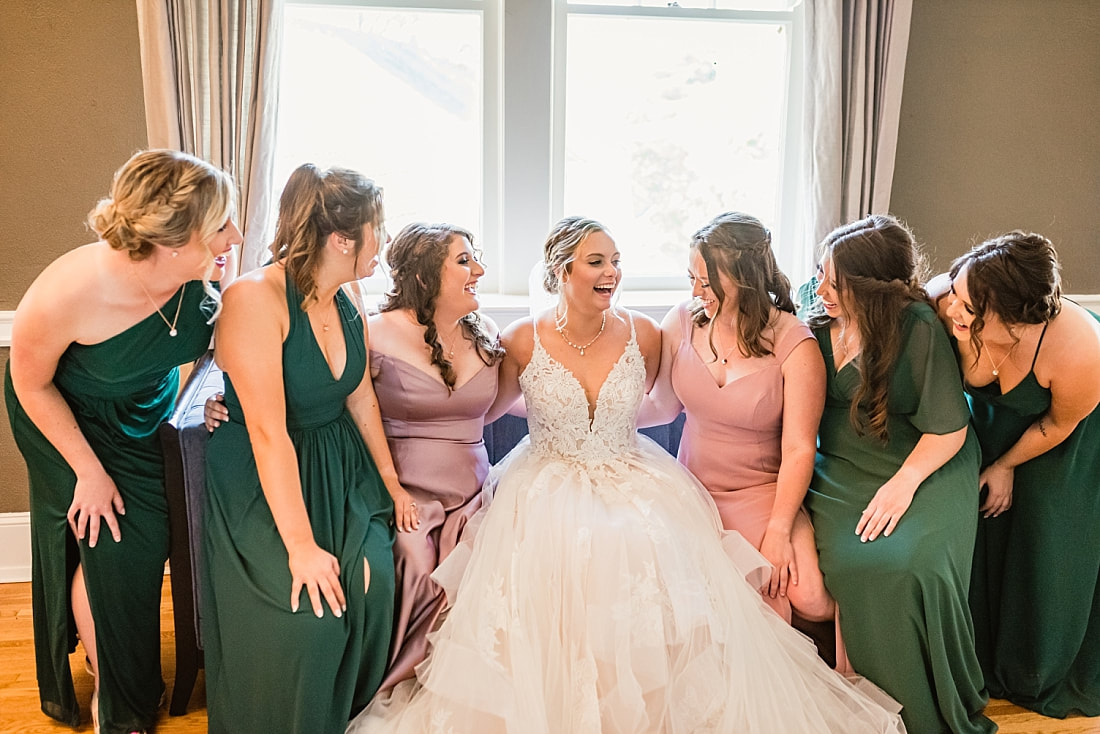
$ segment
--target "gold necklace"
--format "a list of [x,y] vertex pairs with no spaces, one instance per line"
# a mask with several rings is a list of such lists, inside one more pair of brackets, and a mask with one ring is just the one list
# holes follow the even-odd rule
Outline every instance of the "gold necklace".
[[585,355],[585,350],[591,346],[603,333],[606,325],[606,318],[607,312],[605,309],[602,316],[601,325],[597,334],[586,344],[582,345],[574,344],[566,335],[564,322],[555,328],[561,336],[563,340],[567,344],[575,349],[577,349],[582,357]]
[[148,291],[135,271],[133,274],[142,290],[162,320],[169,328],[169,333],[170,337],[175,337],[178,333],[176,326],[178,322],[179,317],[186,286],[186,282],[181,286],[179,298],[176,311],[173,320],[169,322]]
[[[851,354],[852,350],[850,343],[851,336],[846,333],[846,329],[844,327],[840,327],[837,336],[837,345],[843,353],[843,357],[847,357]],[[856,333],[858,337],[858,332],[856,332]]]
[[1015,349],[1015,345],[1007,351],[1000,361],[994,361],[991,354],[991,348],[990,350],[986,344],[986,348],[982,351],[987,355],[987,358],[992,367],[992,374],[994,378],[999,378],[999,369],[1010,356]]
[[448,349],[442,337],[438,337],[441,348],[447,351],[447,357],[448,361],[453,361],[462,325],[462,321],[459,321],[452,332],[451,337],[452,346]]
[[[318,319],[321,321],[322,331],[327,333],[330,329],[329,321],[331,318],[331,311],[324,316],[321,315],[321,302],[319,301],[315,306],[310,308],[313,314],[317,315]],[[334,297],[332,303],[334,307],[333,311],[339,314],[339,309]]]

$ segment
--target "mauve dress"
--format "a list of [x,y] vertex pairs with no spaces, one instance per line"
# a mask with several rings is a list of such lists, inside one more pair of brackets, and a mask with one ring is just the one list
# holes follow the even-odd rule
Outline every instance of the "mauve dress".
[[[686,417],[678,454],[678,460],[696,476],[716,503],[725,529],[739,531],[756,549],[760,548],[773,507],[782,455],[783,378],[782,364],[798,344],[813,337],[811,330],[801,323],[786,329],[771,355],[760,359],[766,366],[719,387],[692,344],[692,315],[684,303],[680,308],[681,344],[673,358],[671,377],[674,390],[685,410]],[[789,622],[791,618],[790,602],[784,597],[765,600]]]
[[400,482],[417,503],[420,521],[418,530],[397,533],[393,548],[397,585],[390,664],[380,689],[384,693],[402,680],[414,677],[414,668],[427,655],[427,634],[432,630],[445,604],[444,591],[430,576],[455,547],[466,522],[481,506],[481,488],[490,467],[482,436],[485,417],[497,393],[497,367],[486,366],[456,390],[449,392],[441,379],[392,356],[372,351],[370,358],[374,385],[389,446]]

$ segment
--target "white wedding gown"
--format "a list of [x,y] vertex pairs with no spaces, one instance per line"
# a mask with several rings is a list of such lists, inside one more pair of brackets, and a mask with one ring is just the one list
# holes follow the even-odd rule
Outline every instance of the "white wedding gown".
[[703,487],[665,451],[636,432],[635,416],[644,393],[645,367],[631,324],[632,337],[600,390],[591,424],[586,395],[577,379],[543,349],[536,332],[532,359],[520,377],[531,434],[491,472],[484,489],[493,499],[468,525],[462,543],[434,574],[454,603],[439,630],[431,635],[431,655],[389,696],[378,698],[350,724],[347,732],[441,734],[737,733],[783,734],[904,732],[896,703],[865,681],[858,688],[822,663],[812,643],[768,608],[745,576],[757,574],[767,563],[740,535],[723,531],[715,507]]

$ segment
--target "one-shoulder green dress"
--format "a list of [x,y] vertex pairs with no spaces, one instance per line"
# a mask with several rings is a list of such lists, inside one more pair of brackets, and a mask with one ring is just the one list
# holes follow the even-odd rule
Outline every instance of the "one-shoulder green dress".
[[[1076,711],[1093,717],[1100,714],[1100,417],[1100,407],[1084,418],[1062,443],[1014,469],[1013,506],[998,517],[979,520],[970,597],[976,628],[979,657],[990,693],[1048,716],[1061,717]],[[1004,454],[1051,404],[1051,392],[1039,384],[1032,369],[1018,385],[1002,395],[996,382],[984,387],[966,387],[985,467]]]
[[827,326],[815,330],[827,367],[827,392],[814,473],[806,500],[812,518],[826,586],[837,600],[841,630],[851,666],[903,704],[902,717],[910,734],[995,732],[997,726],[981,713],[987,701],[974,645],[974,630],[967,599],[977,516],[978,445],[971,431],[962,449],[921,484],[892,535],[864,543],[855,532],[861,514],[880,487],[896,473],[924,433],[945,435],[967,426],[969,417],[956,362],[940,322],[929,304],[913,303],[903,312],[900,327],[902,348],[890,378],[886,445],[870,435],[859,435],[849,420],[849,405],[860,381],[857,359],[837,371]]
[[71,726],[79,725],[80,716],[67,655],[75,649],[76,631],[70,604],[71,578],[81,563],[95,625],[99,666],[99,719],[103,734],[147,729],[152,725],[164,686],[160,666],[160,601],[169,536],[162,453],[155,431],[173,410],[179,383],[178,365],[195,360],[209,346],[212,329],[207,323],[211,310],[200,281],[186,283],[159,310],[173,314],[182,297],[175,338],[157,312],[104,342],[91,345],[73,344],[61,355],[53,381],[73,411],[80,429],[124,499],[126,515],[117,515],[122,541],[115,543],[104,523],[95,549],[75,539],[66,519],[77,479],[71,468],[24,412],[7,373],[5,399],[15,440],[27,463],[30,489],[32,556],[32,601],[37,675],[43,712]]
[[[347,350],[346,367],[338,379],[334,377],[315,339],[308,317],[300,308],[302,297],[289,277],[286,284],[290,325],[282,356],[287,428],[296,452],[303,496],[316,542],[339,560],[340,578],[348,608],[341,618],[335,617],[324,601],[324,618],[315,617],[307,591],[302,590],[297,614],[290,610],[291,575],[286,550],[261,488],[244,412],[227,374],[224,399],[232,419],[213,432],[207,448],[207,498],[204,550],[208,566],[205,581],[203,628],[210,733],[343,734],[351,715],[366,705],[379,686],[387,660],[394,609],[393,505],[345,401],[363,380],[368,356],[360,314],[342,291],[336,299]],[[370,567],[370,584],[365,588],[364,563]]]

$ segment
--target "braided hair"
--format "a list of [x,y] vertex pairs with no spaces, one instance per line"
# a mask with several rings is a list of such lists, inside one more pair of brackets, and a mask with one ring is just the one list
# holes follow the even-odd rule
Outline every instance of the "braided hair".
[[[822,244],[823,257],[831,258],[837,286],[843,297],[842,306],[858,326],[862,350],[859,368],[861,380],[850,407],[850,419],[859,436],[868,432],[884,443],[888,440],[887,422],[889,382],[902,347],[900,329],[902,313],[911,302],[930,302],[921,284],[925,264],[914,237],[907,227],[890,215],[873,215],[838,228],[829,234]],[[808,323],[815,328],[827,326],[832,320],[818,303],[809,314]]]
[[[452,363],[446,357],[434,320],[442,273],[452,241],[457,237],[464,238],[473,246],[473,236],[469,231],[449,224],[432,224],[414,223],[405,227],[388,246],[386,256],[393,287],[384,295],[380,308],[382,312],[406,309],[414,314],[418,323],[425,327],[424,341],[430,349],[431,363],[437,367],[445,383],[450,390],[454,389],[456,378]],[[463,338],[472,340],[478,355],[486,365],[494,364],[504,357],[504,351],[497,339],[490,338],[480,314],[475,311],[463,317],[459,322]]]

